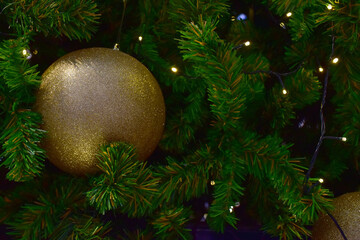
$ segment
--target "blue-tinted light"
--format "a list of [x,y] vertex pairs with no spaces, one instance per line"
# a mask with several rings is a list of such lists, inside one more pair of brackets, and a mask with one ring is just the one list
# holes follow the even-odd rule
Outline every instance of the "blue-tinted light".
[[242,20],[243,21],[247,19],[247,16],[243,13],[242,13],[237,16],[237,20],[240,20],[238,21]]

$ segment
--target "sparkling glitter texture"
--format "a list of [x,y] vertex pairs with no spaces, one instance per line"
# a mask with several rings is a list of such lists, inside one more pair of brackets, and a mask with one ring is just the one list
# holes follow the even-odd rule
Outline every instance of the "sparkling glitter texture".
[[140,160],[146,160],[156,147],[162,135],[165,119],[165,108],[163,96],[156,80],[144,65],[132,57],[119,51],[105,48],[91,48],[76,51],[63,56],[54,63],[44,72],[38,93],[35,109],[43,115],[43,129],[49,131],[42,144],[50,161],[59,168],[66,172],[78,175],[90,174],[96,172],[96,154],[100,144],[113,141],[122,141],[135,145]]
[[[337,221],[341,227],[345,234],[348,240],[356,240],[360,239],[360,192],[354,192],[350,193],[347,193],[336,198],[335,198],[333,203],[335,208],[331,213]],[[313,233],[313,240],[344,240],[340,232],[333,221],[328,215],[325,215],[320,217],[314,226]]]

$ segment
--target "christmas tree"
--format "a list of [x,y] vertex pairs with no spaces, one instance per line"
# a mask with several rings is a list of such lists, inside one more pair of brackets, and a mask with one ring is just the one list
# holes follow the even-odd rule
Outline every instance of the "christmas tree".
[[[359,42],[360,5],[353,0],[330,1],[270,0],[255,1],[199,0],[141,0],[137,1],[93,0],[25,0],[17,1],[1,0],[0,27],[0,115],[1,173],[2,181],[0,204],[1,239],[190,239],[197,234],[198,226],[206,224],[219,238],[232,226],[235,232],[241,231],[242,226],[255,226],[270,235],[282,239],[305,239],[311,237],[311,229],[319,216],[332,210],[332,199],[342,193],[359,191],[360,83]],[[166,123],[160,144],[146,161],[138,161],[135,147],[127,142],[109,142],[98,146],[97,161],[98,173],[83,176],[71,175],[56,168],[48,161],[46,151],[40,143],[49,133],[42,129],[42,116],[34,107],[43,72],[56,60],[69,52],[90,47],[105,47],[126,53],[136,58],[150,70],[160,85],[166,106]]]

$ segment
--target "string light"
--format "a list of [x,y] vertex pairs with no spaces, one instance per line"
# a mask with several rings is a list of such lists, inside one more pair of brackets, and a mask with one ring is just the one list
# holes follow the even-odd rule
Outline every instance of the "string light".
[[245,45],[246,46],[248,46],[252,43],[249,41],[247,41],[237,46],[233,47],[233,50],[241,48]]
[[235,207],[240,207],[240,202],[236,202],[235,205]]
[[292,12],[288,12],[286,15],[287,17],[291,17],[292,16]]
[[320,178],[318,181],[321,183],[325,182],[324,181],[324,179]]
[[246,14],[242,13],[238,15],[236,19],[240,21],[243,20],[241,21],[245,21],[247,18]]
[[327,7],[328,10],[330,10],[334,7],[330,4],[328,4]]
[[171,71],[175,73],[179,70],[175,67],[172,67],[171,70]]
[[200,221],[203,222],[205,222],[207,218],[208,214],[206,213],[205,213]]
[[280,24],[280,28],[281,27],[284,29],[286,29],[286,27],[284,23],[282,21]]
[[235,15],[234,17],[233,15],[231,18],[231,21],[235,21],[236,19]]
[[113,50],[119,50],[119,44],[117,43],[115,43]]
[[143,38],[142,36],[139,36],[138,39],[140,42],[144,39]]
[[25,58],[26,56],[27,61],[28,60],[32,58],[32,56],[31,52],[27,49],[23,49],[22,54]]
[[328,136],[323,136],[323,139],[331,139],[345,141],[343,142],[347,141],[346,137],[342,137]]
[[215,181],[213,179],[210,183],[211,185],[215,185]]
[[337,57],[332,60],[332,61],[334,64],[338,63],[339,59]]
[[324,70],[320,65],[319,70],[319,72],[323,72]]
[[272,71],[258,70],[251,72],[244,72],[242,73],[248,74],[265,73],[273,75],[277,77],[283,89],[282,92],[284,95],[287,94],[287,90],[285,88],[284,84],[282,80],[282,76],[287,76],[296,72],[300,69],[303,63],[302,61],[297,67],[297,68],[290,72],[282,73],[280,73]]
[[231,214],[233,212],[233,208],[235,207],[231,206],[230,206],[229,210]]

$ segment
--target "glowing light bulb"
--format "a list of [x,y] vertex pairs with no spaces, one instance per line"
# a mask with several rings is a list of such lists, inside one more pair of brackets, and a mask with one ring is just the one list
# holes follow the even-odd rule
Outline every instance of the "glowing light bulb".
[[283,89],[282,92],[285,96],[287,94],[287,90],[285,89]]
[[179,70],[175,67],[172,67],[171,70],[171,71],[175,73]]
[[247,19],[247,16],[243,13],[242,13],[237,16],[237,20],[240,20],[238,21],[242,20],[243,20],[243,21]]
[[233,211],[233,206],[230,206],[229,210],[231,214]]
[[319,67],[319,72],[323,72],[325,70],[321,67]]
[[280,24],[280,28],[281,27],[284,29],[286,29],[286,27],[284,23],[282,21]]
[[209,214],[205,213],[200,221],[202,222],[206,222],[206,220],[208,215]]
[[215,181],[213,179],[210,183],[211,185],[215,185]]
[[140,42],[144,39],[143,38],[142,36],[139,36],[138,39]]
[[288,12],[286,15],[287,17],[291,17],[292,16],[292,12]]
[[327,7],[328,10],[330,10],[334,7],[330,4],[328,4]]
[[345,141],[346,143],[347,139],[346,137],[342,137],[341,139],[344,143]]
[[320,178],[318,181],[321,183],[325,182],[324,181],[324,179]]
[[338,63],[339,59],[337,58],[335,58],[331,61],[335,64]]
[[251,44],[250,41],[246,41],[244,44],[246,45],[244,46],[249,46]]
[[236,20],[235,16],[232,16],[231,19],[231,21],[235,21]]
[[32,58],[32,52],[31,54],[30,50],[26,49],[23,49],[22,53],[25,58],[26,56],[27,61],[28,60]]

